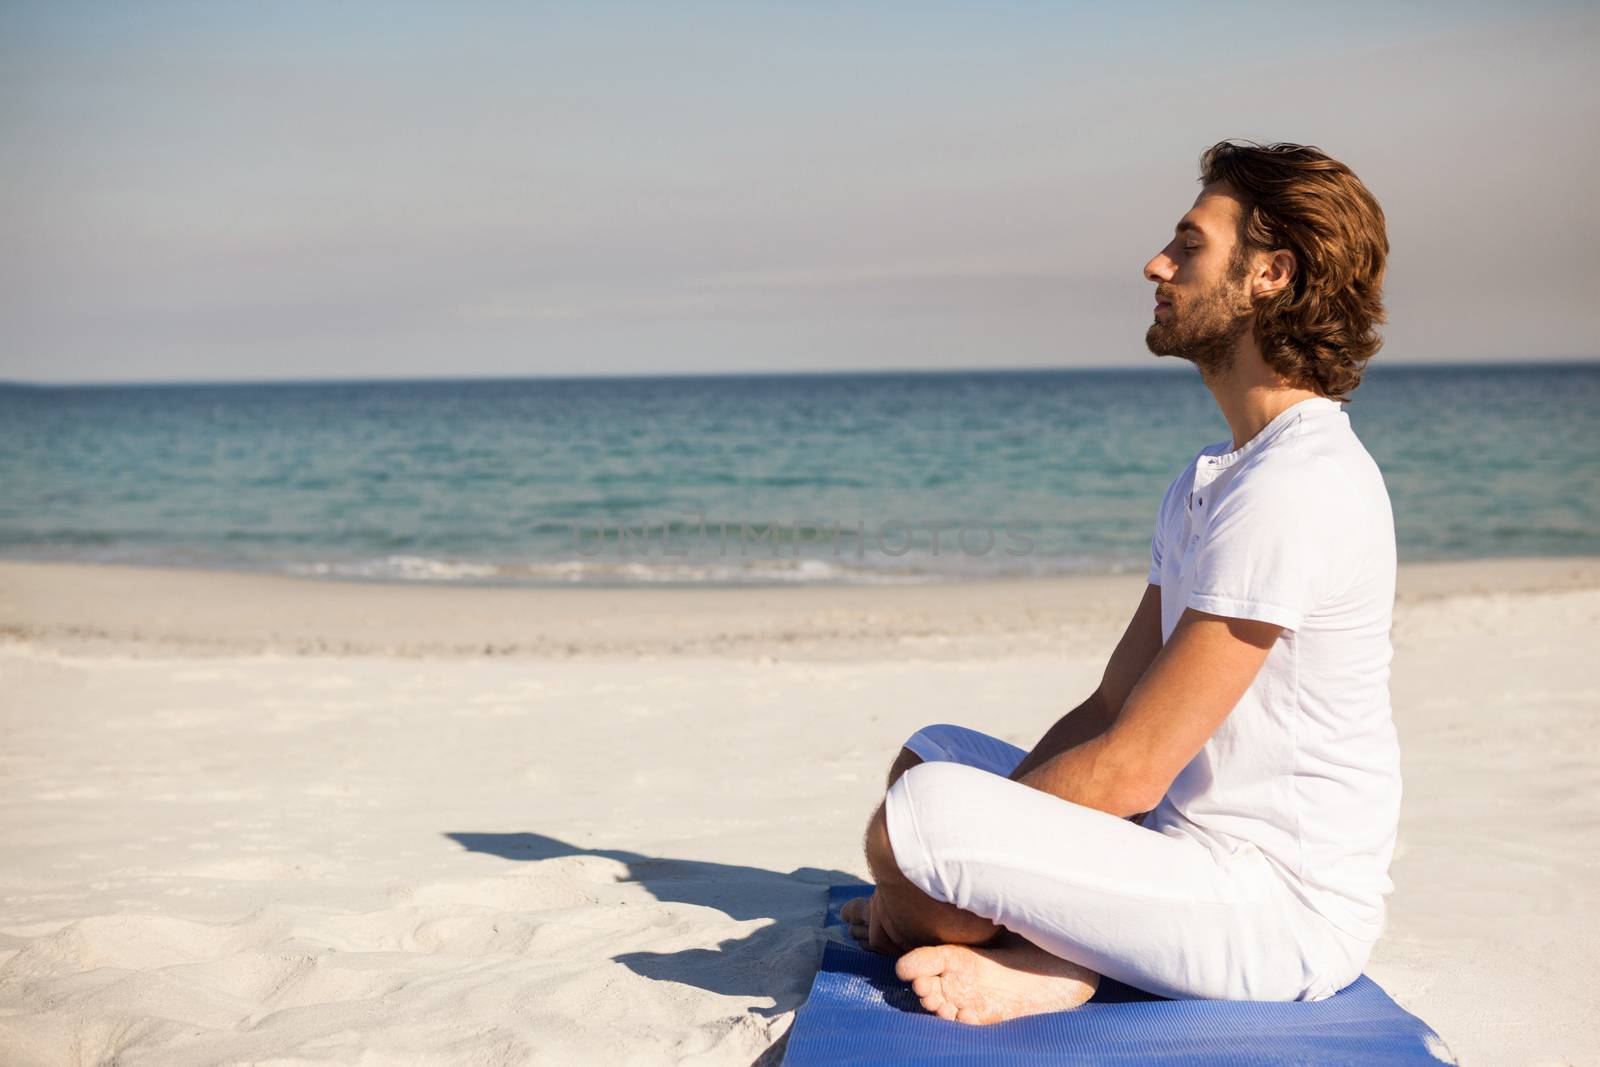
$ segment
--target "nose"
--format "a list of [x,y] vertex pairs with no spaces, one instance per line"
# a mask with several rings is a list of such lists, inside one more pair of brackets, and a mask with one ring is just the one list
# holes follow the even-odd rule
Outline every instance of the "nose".
[[1146,280],[1159,284],[1170,281],[1175,271],[1175,263],[1163,252],[1158,254],[1145,264],[1143,274]]

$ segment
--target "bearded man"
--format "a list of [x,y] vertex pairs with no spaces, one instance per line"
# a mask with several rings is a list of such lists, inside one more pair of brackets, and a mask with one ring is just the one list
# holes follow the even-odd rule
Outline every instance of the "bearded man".
[[1146,589],[1094,692],[1026,751],[964,725],[931,724],[909,738],[890,768],[885,798],[868,824],[865,846],[876,889],[843,912],[859,940],[898,957],[896,969],[930,1013],[977,1025],[1076,1006],[1093,996],[1101,974],[1165,997],[1320,1001],[1358,978],[1384,925],[1401,795],[1399,752],[1388,699],[1396,560],[1393,514],[1383,477],[1341,407],[1380,345],[1381,287],[1388,244],[1382,209],[1350,169],[1311,146],[1220,142],[1201,156],[1200,194],[1143,274],[1156,288],[1147,348],[1194,363],[1233,435],[1199,450],[1174,477],[1158,507]]

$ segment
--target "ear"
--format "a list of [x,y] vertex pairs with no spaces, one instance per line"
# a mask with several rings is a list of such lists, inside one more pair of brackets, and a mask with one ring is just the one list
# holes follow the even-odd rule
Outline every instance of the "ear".
[[1258,254],[1254,270],[1251,275],[1250,292],[1252,300],[1267,297],[1291,285],[1297,268],[1297,263],[1293,252],[1286,249],[1279,249],[1271,252]]

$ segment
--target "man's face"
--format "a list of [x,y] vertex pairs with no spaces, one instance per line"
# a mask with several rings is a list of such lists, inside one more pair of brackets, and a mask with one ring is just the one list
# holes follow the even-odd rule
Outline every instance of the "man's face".
[[1224,183],[1205,186],[1193,206],[1176,225],[1174,239],[1144,267],[1145,278],[1156,283],[1154,319],[1146,334],[1147,347],[1154,355],[1174,355],[1194,362],[1202,371],[1227,371],[1231,366],[1236,342],[1250,329],[1254,316],[1246,285],[1246,260],[1236,239],[1241,205]]

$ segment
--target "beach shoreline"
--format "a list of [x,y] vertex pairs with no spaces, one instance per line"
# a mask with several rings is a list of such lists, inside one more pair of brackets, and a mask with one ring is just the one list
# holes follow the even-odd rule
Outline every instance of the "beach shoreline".
[[[1083,630],[1119,636],[1143,592],[1143,574],[1094,574],[890,585],[835,585],[674,587],[484,586],[332,579],[182,568],[0,560],[0,640],[33,644],[65,652],[151,656],[314,655],[380,655],[413,658],[706,656],[859,659],[885,654],[1047,654]],[[1450,597],[1600,590],[1600,557],[1577,556],[1404,563],[1398,569],[1396,606]]]

